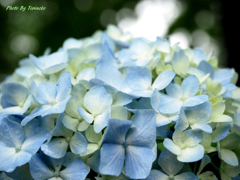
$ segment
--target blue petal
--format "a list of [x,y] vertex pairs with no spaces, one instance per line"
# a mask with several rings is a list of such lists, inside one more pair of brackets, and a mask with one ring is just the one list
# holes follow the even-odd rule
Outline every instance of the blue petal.
[[[2,93],[1,104],[3,108],[5,108],[13,106],[19,106],[19,103],[24,103],[31,94],[30,93],[29,89],[23,86],[22,84],[13,82],[8,82],[10,83],[5,83],[3,84],[1,89]],[[4,104],[3,102],[4,100]]]
[[207,60],[206,56],[203,50],[202,50],[198,48],[194,48],[193,51],[194,52],[193,61],[197,64],[198,64],[203,60]]
[[218,142],[223,139],[229,134],[229,130],[231,129],[231,125],[229,124],[224,124],[220,125],[213,131],[212,136],[212,142]]
[[126,139],[129,144],[139,146],[147,147],[151,148],[154,146],[156,138],[156,124],[155,126],[156,120],[156,112],[152,110],[140,110],[135,113],[133,120],[134,127],[130,128],[126,136]]
[[38,101],[42,104],[49,104],[50,102],[54,102],[55,100],[56,95],[57,93],[57,89],[54,84],[53,84],[50,82],[44,82],[40,84],[37,89],[37,97]]
[[103,141],[103,145],[104,143],[115,144],[123,144],[125,141],[125,137],[127,132],[132,124],[132,121],[126,120],[113,119],[109,119],[107,129],[104,136]]
[[207,62],[205,61],[201,61],[198,66],[197,68],[203,72],[205,73],[203,74],[207,74],[210,73],[210,78],[213,79],[214,73],[213,67]]
[[56,102],[58,102],[63,101],[69,94],[70,96],[71,88],[71,77],[70,72],[66,72],[62,74],[59,78],[56,85],[57,91],[56,98]]
[[36,155],[32,156],[31,161],[29,163],[30,167],[30,171],[33,178],[36,179],[41,180],[45,180],[50,178],[54,176],[54,172],[50,170],[48,166],[44,163],[39,154],[34,154]]
[[178,99],[181,99],[183,96],[183,92],[182,87],[177,84],[171,83],[166,87],[166,91],[168,95]]
[[92,170],[98,173],[99,172],[100,160],[100,150],[99,150],[95,151],[95,152],[91,157],[86,160],[88,161],[86,161],[89,166],[90,166]]
[[25,138],[25,132],[23,127],[19,124],[15,122],[5,118],[2,122],[0,126],[0,140],[9,147],[17,147],[21,146]]
[[158,107],[159,109],[161,95],[157,89],[155,89],[151,96],[151,105],[154,110],[158,113],[159,113]]
[[192,125],[191,124],[191,128],[194,130],[202,130],[204,132],[208,133],[212,133],[212,128],[209,124],[205,123],[196,123]]
[[174,154],[176,155],[180,155],[181,153],[181,148],[174,143],[171,139],[167,138],[165,138],[163,144],[165,148],[166,148]]
[[174,177],[174,180],[184,180],[182,179],[187,180],[199,180],[197,176],[194,174],[190,172],[185,172],[183,173],[178,175]]
[[183,163],[179,162],[177,159],[176,155],[172,154],[171,152],[166,149],[164,149],[161,153],[158,159],[158,163],[165,173],[169,175],[174,175],[178,173],[182,168],[183,167]]
[[201,159],[202,159],[202,158],[204,154],[204,147],[202,145],[198,144],[198,145],[191,147],[187,147],[184,149],[182,149],[182,153],[181,154],[177,156],[177,159],[181,162],[195,162]]
[[45,112],[42,114],[42,117],[47,115],[54,114],[58,114],[63,113],[66,108],[67,103],[71,97],[71,95],[68,96],[60,102],[56,103],[55,105],[50,108]]
[[16,152],[15,148],[10,148],[6,146],[6,145],[1,142],[0,143],[0,170],[2,170],[8,172],[12,172],[17,166],[21,166],[25,164],[31,160],[32,154],[28,153],[29,152],[22,151]]
[[107,109],[111,106],[112,102],[112,96],[109,94],[107,92],[103,86],[94,86],[87,92],[84,98],[84,106],[93,114],[101,114],[107,110],[105,109]]
[[212,113],[212,106],[210,102],[211,101],[208,101],[206,102],[193,107],[186,108],[184,112],[185,112],[186,117],[190,122],[195,123],[203,123],[207,122],[210,118]]
[[89,124],[93,122],[94,118],[93,115],[90,114],[85,110],[81,107],[79,106],[77,106],[78,112],[79,114],[85,121],[89,123]]
[[160,113],[167,114],[171,114],[179,112],[181,107],[182,107],[183,102],[178,99],[172,97],[164,94],[161,94],[160,100],[160,104],[158,110],[159,108]]
[[90,168],[86,166],[79,156],[78,158],[77,158],[63,170],[61,171],[60,172],[60,177],[62,177],[64,179],[75,179],[77,178],[79,180],[84,180],[87,176],[90,171]]
[[125,79],[127,83],[132,90],[144,90],[151,86],[152,79],[152,75],[150,70],[149,69],[145,67],[135,66],[130,66],[127,70]]
[[61,113],[58,117],[56,125],[52,131],[52,135],[54,136],[58,136],[71,137],[73,133],[73,132],[65,127],[62,122],[64,116],[65,116],[64,112],[62,115]]
[[103,144],[100,155],[100,161],[99,172],[104,175],[108,175],[119,176],[122,171],[123,167],[125,154],[125,150],[123,146],[122,145],[112,144]]
[[70,144],[71,151],[75,154],[79,154],[86,150],[88,144],[86,139],[80,132],[76,131],[74,135],[71,137]]
[[46,143],[41,146],[41,150],[47,155],[53,158],[61,158],[66,154],[68,146],[68,144],[65,138],[54,138],[56,139],[52,139],[49,143]]
[[46,129],[40,127],[36,127],[29,133],[23,144],[21,148],[21,150],[25,151],[33,155],[34,154],[37,152],[43,143],[43,142],[47,140],[47,139],[50,134]]
[[168,176],[160,171],[156,170],[151,170],[151,171],[148,177],[141,180],[159,180],[157,179],[161,180],[159,179],[164,180],[169,180],[169,176]]
[[41,115],[48,110],[51,106],[49,105],[45,105],[39,108],[34,109],[31,113],[22,120],[21,125],[24,126],[30,121],[34,118]]
[[188,99],[183,103],[183,106],[188,107],[190,107],[198,105],[207,101],[208,101],[208,96],[206,95],[197,95],[199,96],[195,96]]
[[58,72],[63,69],[67,67],[69,65],[66,63],[59,63],[61,64],[57,64],[47,68],[42,71],[44,74],[52,74]]
[[96,116],[94,121],[94,125],[93,128],[94,126],[94,131],[97,133],[99,133],[103,128],[107,126],[108,122],[109,118],[110,119],[111,110],[110,108],[106,110],[103,114]]
[[146,147],[128,146],[126,149],[125,169],[126,174],[129,178],[134,179],[142,179],[147,177],[150,173],[152,166],[152,162],[154,161],[155,157],[155,155],[152,150]]
[[189,98],[192,97],[198,92],[199,88],[199,82],[198,78],[194,75],[192,75],[188,77],[182,82],[181,88],[182,86],[183,95],[185,98]]
[[164,70],[166,71],[161,72],[155,80],[152,86],[152,87],[157,89],[160,90],[161,90],[168,86],[175,76],[175,72],[168,70]]

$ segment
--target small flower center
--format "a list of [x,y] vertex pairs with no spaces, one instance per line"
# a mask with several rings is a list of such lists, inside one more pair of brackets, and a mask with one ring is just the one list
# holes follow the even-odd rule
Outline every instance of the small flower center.
[[52,101],[51,100],[50,105],[54,106],[56,103],[55,101]]
[[181,101],[185,102],[184,101],[188,98],[184,97],[181,97]]
[[66,137],[66,141],[68,142],[72,139],[70,137]]
[[183,143],[181,146],[181,149],[185,149],[186,147],[185,143],[184,145]]
[[93,115],[94,119],[98,114],[96,113],[94,113]]
[[55,177],[59,177],[60,174],[59,171],[55,171],[54,174]]
[[19,103],[19,107],[21,107],[22,108],[24,104],[23,103]]
[[83,120],[81,116],[79,116],[78,119],[79,123],[80,122]]
[[148,86],[147,90],[153,90],[152,86]]
[[129,145],[127,141],[126,140],[123,144],[123,145],[125,148]]
[[17,147],[15,147],[15,150],[17,154],[21,149],[21,147],[19,146]]

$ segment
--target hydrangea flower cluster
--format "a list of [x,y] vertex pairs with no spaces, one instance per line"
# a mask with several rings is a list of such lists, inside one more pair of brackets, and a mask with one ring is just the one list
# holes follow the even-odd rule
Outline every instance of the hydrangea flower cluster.
[[87,180],[90,174],[94,174],[96,180],[117,179],[127,180],[132,179],[152,180],[161,179],[215,180],[219,178],[226,180],[230,180],[235,177],[239,179],[240,167],[240,89],[235,85],[238,76],[234,69],[224,68],[219,68],[217,59],[211,52],[208,56],[199,48],[180,49],[179,44],[171,44],[169,40],[158,38],[153,42],[143,38],[133,38],[132,34],[124,33],[114,25],[109,25],[106,31],[98,31],[90,37],[80,39],[68,38],[57,52],[51,53],[49,48],[40,58],[30,54],[28,58],[21,60],[19,68],[1,84],[0,127],[0,179],[35,180]]

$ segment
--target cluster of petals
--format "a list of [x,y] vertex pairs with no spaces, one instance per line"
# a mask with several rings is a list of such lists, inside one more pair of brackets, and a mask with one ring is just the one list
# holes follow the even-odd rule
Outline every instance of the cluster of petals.
[[[154,42],[142,37],[136,38],[113,25],[109,25],[105,31],[97,31],[92,36],[81,39],[70,38],[64,41],[63,46],[59,48],[57,52],[51,52],[49,47],[42,56],[37,57],[31,53],[28,58],[21,60],[17,69],[0,84],[0,179],[9,180],[15,179],[22,180],[84,180],[94,174],[96,180],[113,179],[143,179],[147,180],[166,179],[187,179],[191,180],[206,179],[216,180],[218,176],[222,179],[240,178],[240,90],[236,85],[238,75],[233,68],[219,68],[217,59],[211,52],[208,56],[199,48],[180,49],[179,43],[173,44],[168,40],[157,37]],[[214,166],[213,158],[220,162],[218,175],[203,168],[211,162]],[[196,167],[192,171],[189,164],[199,165],[198,172]]]

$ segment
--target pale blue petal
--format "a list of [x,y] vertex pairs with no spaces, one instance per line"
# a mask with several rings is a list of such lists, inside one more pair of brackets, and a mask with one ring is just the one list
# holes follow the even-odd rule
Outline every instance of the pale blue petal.
[[126,149],[125,169],[125,172],[128,177],[132,179],[139,179],[146,178],[150,173],[152,167],[152,163],[155,158],[155,155],[152,150],[146,147],[128,146]]
[[183,132],[185,136],[185,140],[183,144],[186,146],[194,146],[201,142],[203,138],[203,135],[201,131],[199,130],[194,130],[188,129],[190,130],[187,130]]
[[64,160],[62,164],[62,165],[66,167],[73,162],[73,160],[77,158],[78,157],[80,156],[75,154],[74,154],[71,152],[67,152],[65,156],[64,155]]
[[164,149],[161,153],[158,159],[158,163],[165,173],[169,175],[174,175],[178,173],[182,168],[183,167],[183,163],[178,161],[176,155],[172,154],[171,152],[166,149]]
[[158,113],[159,113],[158,106],[159,108],[161,96],[160,92],[156,89],[155,89],[151,96],[151,105],[154,110]]
[[46,105],[42,106],[33,110],[31,113],[22,120],[21,125],[24,126],[30,121],[36,117],[41,115],[45,112],[50,108],[51,108],[51,105]]
[[132,90],[144,90],[151,86],[152,79],[152,75],[150,70],[149,69],[145,67],[135,66],[130,66],[127,70],[125,79],[126,81],[126,82]]
[[61,63],[54,65],[43,70],[42,72],[45,74],[53,74],[60,71],[68,66],[68,64],[66,63]]
[[107,109],[111,106],[112,102],[112,96],[109,94],[107,92],[103,86],[94,86],[87,92],[84,98],[84,104],[87,109],[93,114],[101,114],[107,110],[105,109]]
[[61,158],[66,154],[68,146],[68,144],[65,138],[54,138],[56,139],[52,139],[49,143],[45,143],[41,146],[41,150],[47,155],[53,158]]
[[37,97],[38,101],[42,104],[49,104],[51,102],[55,102],[55,98],[57,93],[57,89],[54,84],[53,84],[50,82],[44,82],[40,84],[37,89]]
[[103,143],[116,144],[123,144],[125,141],[125,137],[127,132],[132,124],[132,121],[126,120],[113,119],[109,119],[108,126],[104,136]]
[[180,111],[179,118],[174,128],[182,131],[186,129],[189,125],[189,122],[186,116],[184,111],[185,109],[183,106]]
[[12,172],[17,166],[16,161],[15,163],[15,159],[14,157],[16,153],[16,151],[14,147],[7,147],[4,143],[0,141],[0,171]]
[[90,166],[92,170],[98,173],[99,172],[100,160],[100,150],[99,150],[95,151],[95,152],[91,157],[87,159],[86,163]]
[[212,133],[212,128],[209,124],[205,123],[196,123],[192,125],[190,125],[193,130],[202,130],[204,132],[208,133]]
[[159,90],[161,90],[168,86],[175,76],[175,72],[168,70],[164,70],[166,71],[161,72],[155,80],[152,86],[155,90],[155,88]]
[[204,51],[198,48],[194,48],[193,51],[194,52],[193,61],[197,64],[198,64],[203,60],[205,60],[206,62],[207,58],[204,52]]
[[181,154],[177,156],[177,159],[181,162],[195,162],[201,159],[202,159],[202,158],[204,154],[204,147],[202,145],[198,144],[198,145],[191,147],[187,147],[184,149],[182,149],[182,153]]
[[71,95],[68,96],[60,102],[59,102],[54,105],[41,115],[42,117],[47,115],[54,114],[58,114],[63,113],[66,108],[67,103],[71,97]]
[[100,161],[99,172],[104,175],[108,175],[119,176],[122,171],[124,163],[125,151],[124,147],[122,145],[112,144],[103,144],[100,154]]
[[54,172],[50,170],[48,166],[44,163],[39,154],[35,154],[34,157],[33,155],[29,164],[30,166],[30,171],[33,178],[39,180],[45,180],[50,178],[54,176]]
[[223,139],[229,134],[229,130],[231,129],[231,125],[229,124],[224,124],[220,125],[213,131],[212,136],[212,142],[218,142]]
[[156,128],[156,135],[157,137],[161,137],[166,138],[167,136],[168,128],[166,124],[165,126],[161,126]]
[[174,176],[174,180],[199,180],[197,176],[193,173],[189,172],[185,172],[185,173],[180,174],[176,176]]
[[55,126],[54,121],[54,116],[52,115],[48,115],[50,116],[40,117],[42,116],[38,117],[40,124],[39,126],[44,128],[48,130],[49,132],[53,129],[54,129]]
[[88,144],[86,139],[80,132],[76,131],[74,135],[71,138],[70,143],[70,147],[71,151],[75,154],[79,154],[85,151],[87,147]]
[[62,74],[59,78],[56,85],[57,91],[56,98],[56,102],[64,101],[65,98],[69,95],[70,95],[71,89],[71,77],[70,72],[66,72]]
[[0,140],[9,147],[17,147],[21,146],[25,138],[25,132],[23,127],[19,124],[18,123],[5,118],[2,122],[0,126]]
[[21,148],[22,151],[25,151],[33,155],[34,154],[37,152],[43,143],[45,141],[49,138],[47,137],[51,134],[45,129],[40,127],[36,127],[29,133],[24,142]]
[[205,73],[203,74],[207,74],[210,73],[210,78],[213,79],[214,74],[214,70],[212,66],[207,62],[205,61],[201,61],[198,66],[197,68],[203,72]]
[[26,131],[26,136],[28,136],[28,135],[34,128],[39,127],[39,120],[34,120],[36,121],[31,121],[25,126],[24,127],[25,133]]
[[193,107],[186,108],[184,112],[185,112],[186,118],[190,121],[188,122],[195,123],[203,123],[207,122],[210,118],[212,113],[212,106],[210,102],[211,101],[208,101],[206,102]]
[[180,155],[181,153],[181,148],[174,143],[171,139],[167,138],[165,138],[163,142],[164,147],[170,151],[174,154],[176,155]]
[[110,118],[111,113],[111,109],[110,108],[108,109],[102,114],[95,117],[94,122],[94,126],[93,124],[94,130],[97,134],[98,133],[105,127],[106,127]]
[[141,179],[144,180],[169,180],[169,176],[168,176],[160,171],[156,170],[151,170],[151,171],[147,178]]
[[120,71],[115,68],[111,66],[107,66],[104,64],[105,65],[98,66],[96,70],[96,78],[101,80],[105,82],[105,83],[114,87],[118,89],[120,88],[120,84],[121,84],[123,77],[122,79],[122,75]]
[[206,95],[199,95],[192,97],[186,100],[183,104],[183,106],[188,107],[190,107],[198,105],[207,101],[208,101],[208,96]]
[[167,95],[163,94],[161,94],[160,100],[160,104],[158,110],[159,108],[160,113],[167,114],[171,114],[179,112],[181,107],[182,107],[183,103],[181,100],[177,99]]
[[32,103],[33,97],[30,95],[25,102],[22,108],[22,110],[21,114],[23,114],[27,111],[31,104]]
[[151,99],[146,97],[142,97],[138,102],[139,102],[139,109],[152,109],[151,103]]
[[78,112],[79,114],[86,122],[91,123],[92,123],[94,119],[93,115],[90,114],[81,107],[79,106],[77,106]]
[[219,82],[224,85],[230,83],[231,80],[233,76],[233,69],[229,69],[225,68],[226,69],[220,69],[216,71],[215,71],[213,80]]
[[140,110],[135,113],[133,120],[134,127],[130,128],[126,136],[126,139],[129,144],[139,146],[151,148],[154,146],[156,137],[156,124],[155,126],[156,120],[156,112],[152,110]]
[[18,106],[14,106],[16,107],[10,107],[0,110],[0,115],[18,115],[22,114],[22,108]]
[[[32,180],[32,177],[30,173],[29,164],[28,163],[21,166],[16,168],[13,172],[10,173],[6,173],[7,176],[13,178],[14,180],[18,179],[16,180]],[[13,179],[1,179],[1,177],[0,178],[1,180],[11,180]]]
[[[22,85],[22,84],[14,82],[10,82],[8,83],[4,83],[1,88],[2,95],[3,95],[1,99],[1,104],[3,108],[5,108],[13,106],[18,106],[20,102],[21,103],[24,103],[31,94],[30,93],[29,89]],[[5,103],[2,102],[5,101]],[[5,97],[6,95],[6,99]]]
[[71,137],[73,133],[73,132],[65,127],[62,122],[64,116],[65,116],[64,112],[62,115],[61,113],[58,117],[56,125],[52,131],[52,135],[54,136],[58,136]]
[[188,98],[192,97],[198,92],[199,88],[199,82],[198,78],[194,75],[192,75],[188,77],[182,82],[181,88],[182,86],[183,96],[183,97]]
[[166,87],[166,91],[168,95],[178,99],[181,99],[183,96],[183,91],[181,86],[177,84],[171,83]]
[[131,103],[133,98],[131,97],[133,96],[130,96],[125,93],[119,91],[119,92],[116,93],[115,99],[113,103],[113,105],[123,105],[121,106]]
[[128,94],[136,98],[143,97],[151,97],[151,96],[153,92],[152,90],[135,90],[128,93]]
[[63,170],[61,171],[60,172],[60,177],[62,177],[64,179],[75,179],[77,178],[79,180],[84,180],[87,176],[90,171],[90,168],[85,165],[81,158],[77,157],[79,158],[77,158]]
[[95,78],[95,72],[94,68],[86,68],[84,69],[78,73],[77,78],[76,76],[77,81],[82,80],[87,80],[88,81],[94,78]]
[[228,149],[221,149],[221,157],[223,161],[232,166],[237,166],[239,165],[237,156],[236,155],[234,152]]

